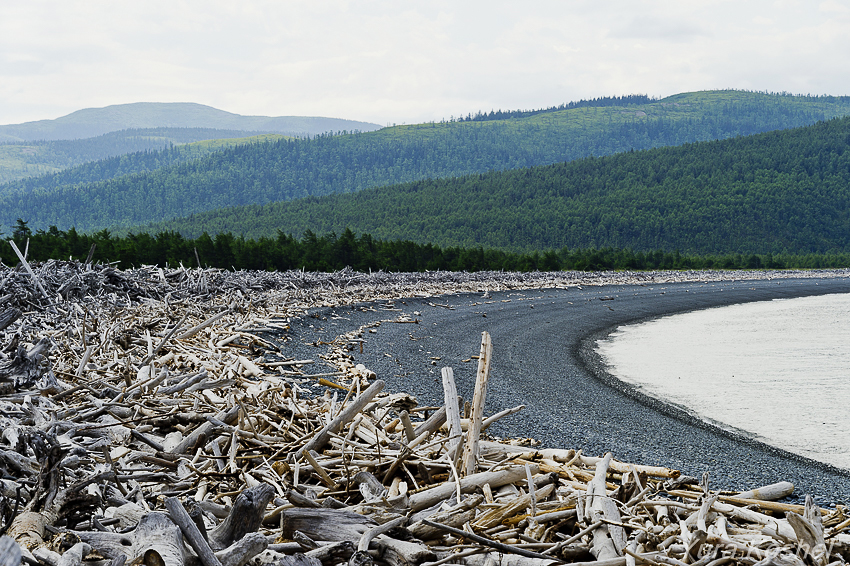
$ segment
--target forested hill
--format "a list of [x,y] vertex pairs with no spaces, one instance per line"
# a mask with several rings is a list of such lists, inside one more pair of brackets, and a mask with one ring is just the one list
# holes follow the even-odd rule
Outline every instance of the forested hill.
[[[15,142],[0,143],[0,184],[69,170],[83,164],[136,153],[166,150],[172,146],[208,140],[240,139],[257,134],[240,130],[226,130],[206,128],[166,128],[131,129],[116,131],[90,138],[67,140]],[[69,171],[63,178],[69,183],[87,182],[93,175],[84,168],[78,171]],[[52,186],[55,177],[42,180],[34,180],[35,186]],[[133,171],[145,170],[141,162]],[[93,169],[104,169],[104,164],[96,164]],[[158,161],[168,162],[168,156]]]
[[692,254],[850,252],[850,118],[841,118],[794,130],[765,133],[754,136],[627,153],[560,164],[447,179],[433,179],[339,195],[260,206],[233,208],[157,225],[151,231],[175,230],[190,237],[208,233],[230,232],[251,238],[278,233],[300,235],[309,229],[313,233],[342,233],[347,228],[384,240],[400,239],[446,246],[483,246],[515,251],[613,247],[622,249],[679,251]]
[[[0,225],[12,226],[18,217],[27,220],[33,229],[76,227],[79,231],[125,228],[231,206],[261,204],[336,193],[348,193],[394,183],[528,167],[645,148],[732,137],[797,126],[850,113],[850,97],[808,97],[733,91],[718,91],[683,94],[643,103],[630,99],[618,106],[607,99],[604,105],[583,104],[563,109],[554,108],[523,117],[431,123],[396,127],[358,134],[286,140],[234,147],[190,163],[182,163],[146,173],[86,185],[91,176],[67,177],[67,184],[57,187],[53,183],[0,187]],[[210,230],[229,230],[228,226],[210,226]]]
[[248,137],[222,137],[178,145],[169,144],[168,148],[157,151],[138,151],[92,162],[80,167],[68,169],[34,178],[26,178],[0,187],[0,195],[3,191],[25,194],[55,190],[64,187],[98,182],[157,170],[166,167],[197,160],[211,154],[232,146],[261,143],[285,138],[277,134],[262,134]]

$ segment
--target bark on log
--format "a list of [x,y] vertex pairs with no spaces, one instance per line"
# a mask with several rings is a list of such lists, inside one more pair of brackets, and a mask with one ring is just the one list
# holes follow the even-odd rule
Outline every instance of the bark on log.
[[315,540],[328,541],[349,541],[357,544],[364,533],[376,525],[375,521],[365,516],[345,510],[331,509],[311,509],[293,508],[282,510],[281,515],[281,534],[284,538],[291,539],[296,531],[300,531]]
[[150,565],[157,564],[164,566],[184,566],[183,543],[183,537],[179,526],[173,523],[169,517],[163,513],[152,512],[145,515],[139,523],[133,534],[132,560],[141,559],[142,564]]
[[221,524],[209,533],[209,542],[214,551],[221,550],[228,547],[248,534],[258,531],[265,514],[266,507],[274,495],[274,488],[267,484],[260,484],[242,492],[235,501],[232,510]]
[[0,331],[4,330],[17,320],[22,314],[22,311],[16,308],[12,307],[5,310],[0,314]]
[[[480,514],[473,524],[474,528],[485,529],[490,528],[502,523],[506,519],[518,513],[523,511],[532,504],[533,496],[531,492],[507,502],[503,505]],[[553,493],[556,485],[550,484],[545,486],[536,493],[543,500]]]

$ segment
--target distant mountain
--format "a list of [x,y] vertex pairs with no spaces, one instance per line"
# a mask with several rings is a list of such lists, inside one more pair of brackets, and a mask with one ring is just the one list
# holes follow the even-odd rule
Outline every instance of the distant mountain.
[[288,135],[313,135],[327,132],[348,131],[371,131],[381,128],[378,124],[332,118],[287,116],[281,117],[243,116],[195,103],[157,103],[141,102],[80,110],[54,120],[44,120],[0,126],[0,141],[18,142],[23,141],[84,139],[126,129],[161,128],[200,128],[272,133]]
[[[53,177],[0,186],[0,226],[13,226],[18,217],[27,221],[32,229],[46,229],[52,225],[84,231],[127,229],[227,207],[250,205],[251,209],[197,217],[187,224],[158,224],[153,230],[165,226],[182,230],[274,235],[277,229],[298,232],[296,225],[276,224],[258,216],[257,205],[336,193],[351,193],[383,185],[508,170],[657,147],[742,136],[806,125],[838,116],[850,115],[850,97],[809,97],[735,91],[714,91],[681,94],[660,100],[606,99],[527,113],[508,112],[506,118],[475,119],[394,127],[351,135],[323,135],[308,139],[288,139],[239,145],[193,161],[135,154],[121,157],[122,163],[92,163]],[[364,213],[370,217],[387,216],[379,207]]]

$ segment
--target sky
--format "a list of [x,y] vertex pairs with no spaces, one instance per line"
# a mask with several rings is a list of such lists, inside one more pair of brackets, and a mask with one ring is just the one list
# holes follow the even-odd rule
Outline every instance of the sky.
[[135,102],[196,102],[243,115],[336,117],[388,125],[446,119],[479,111],[543,108],[581,99],[632,94],[662,97],[683,92],[728,88],[801,94],[850,95],[850,0],[531,0],[527,2],[491,0],[416,1],[276,0],[3,0],[0,4],[0,125],[56,118],[80,109]]

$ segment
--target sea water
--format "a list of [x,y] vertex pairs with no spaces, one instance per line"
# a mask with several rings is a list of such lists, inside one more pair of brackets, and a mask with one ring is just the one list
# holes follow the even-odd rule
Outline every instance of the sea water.
[[678,406],[701,418],[724,428],[743,433],[785,450],[850,470],[850,293],[768,301],[715,308],[670,316],[644,323],[621,327],[607,338],[598,342],[599,351],[614,376],[635,386],[648,395]]

